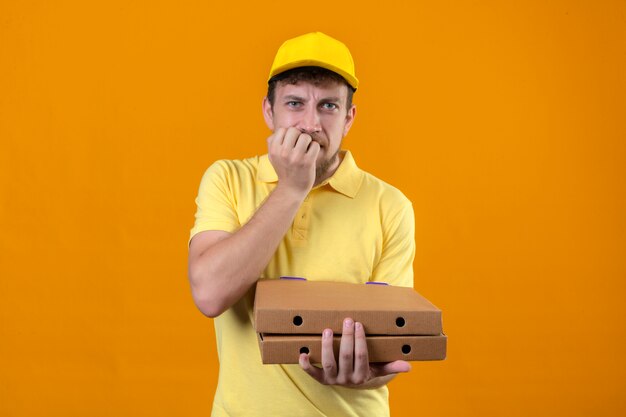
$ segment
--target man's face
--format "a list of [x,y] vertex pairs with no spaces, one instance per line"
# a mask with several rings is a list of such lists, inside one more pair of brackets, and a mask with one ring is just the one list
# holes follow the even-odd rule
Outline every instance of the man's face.
[[307,134],[320,145],[320,151],[317,158],[317,178],[324,177],[326,172],[334,172],[340,162],[337,157],[344,136],[349,132],[357,110],[353,104],[350,109],[345,108],[348,91],[345,84],[332,81],[318,85],[307,82],[301,81],[295,84],[278,83],[275,90],[275,95],[273,109],[266,97],[263,106],[265,120],[269,128],[273,131],[279,128],[285,128],[294,127]]

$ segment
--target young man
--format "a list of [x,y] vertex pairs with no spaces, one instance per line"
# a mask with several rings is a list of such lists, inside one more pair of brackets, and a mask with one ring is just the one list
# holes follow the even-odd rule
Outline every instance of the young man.
[[341,150],[341,145],[357,114],[351,96],[358,86],[351,54],[344,44],[317,31],[286,41],[279,49],[270,72],[267,97],[263,101],[263,116],[272,133],[267,140],[268,154],[243,160],[215,162],[206,172],[202,179],[197,200],[196,222],[191,232],[189,255],[189,275],[194,301],[205,316],[214,317],[220,363],[219,382],[213,406],[213,416],[383,416],[389,414],[387,383],[396,373],[410,371],[409,363],[400,361],[384,364],[369,364],[363,326],[347,317],[344,322],[339,355],[335,358],[332,349],[332,330],[325,330],[322,337],[322,368],[311,365],[307,354],[301,354],[300,365],[262,365],[252,318],[254,288],[258,279],[273,279],[283,276],[300,276],[312,280],[356,282],[384,281],[390,284],[413,287],[412,263],[415,249],[412,205],[401,192],[358,168],[350,152]]

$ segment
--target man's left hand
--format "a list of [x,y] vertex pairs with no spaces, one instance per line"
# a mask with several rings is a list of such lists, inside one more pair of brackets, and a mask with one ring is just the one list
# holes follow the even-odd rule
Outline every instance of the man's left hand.
[[319,382],[326,385],[338,385],[347,387],[368,389],[382,386],[389,382],[397,373],[410,371],[411,367],[409,363],[401,360],[387,363],[369,363],[365,332],[362,324],[348,318],[344,320],[339,352],[339,363],[335,359],[333,349],[333,332],[329,329],[325,329],[322,336],[322,357],[321,362],[322,368],[315,367],[310,363],[308,354],[301,354],[299,358],[300,365],[308,374]]

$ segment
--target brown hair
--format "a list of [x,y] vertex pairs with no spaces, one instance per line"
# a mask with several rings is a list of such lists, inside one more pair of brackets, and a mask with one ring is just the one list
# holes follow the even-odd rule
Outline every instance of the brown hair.
[[306,66],[292,69],[278,74],[271,78],[268,82],[267,98],[273,108],[275,97],[275,88],[278,83],[292,84],[296,84],[301,81],[312,82],[315,86],[331,82],[335,82],[347,85],[347,90],[346,111],[352,107],[352,100],[355,90],[343,77],[336,73],[321,67],[313,66]]

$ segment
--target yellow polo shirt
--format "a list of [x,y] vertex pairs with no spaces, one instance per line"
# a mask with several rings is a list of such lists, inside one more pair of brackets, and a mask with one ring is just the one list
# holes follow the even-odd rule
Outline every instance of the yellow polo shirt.
[[[273,279],[283,276],[299,276],[311,280],[352,282],[383,281],[393,285],[413,287],[412,265],[415,253],[413,208],[409,200],[397,189],[358,168],[350,152],[342,151],[342,162],[333,176],[310,192],[298,211],[292,225],[263,273],[262,278]],[[214,400],[212,416],[229,416],[389,416],[388,389],[360,390],[321,385],[296,365],[262,365],[256,334],[252,323],[254,287],[238,302],[214,320],[220,368],[218,385]],[[278,179],[268,155],[242,160],[224,160],[215,162],[204,174],[196,201],[197,207],[195,224],[191,231],[191,238],[200,231],[219,230],[233,233],[246,223],[276,186]],[[240,261],[245,262],[246,254],[242,252]]]

